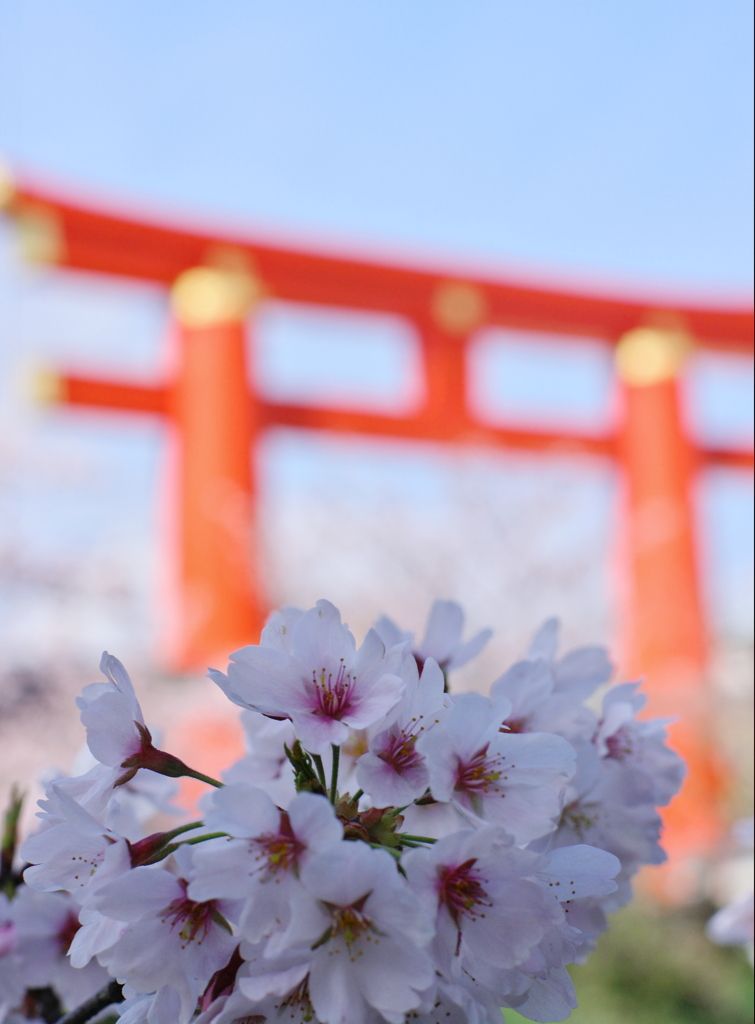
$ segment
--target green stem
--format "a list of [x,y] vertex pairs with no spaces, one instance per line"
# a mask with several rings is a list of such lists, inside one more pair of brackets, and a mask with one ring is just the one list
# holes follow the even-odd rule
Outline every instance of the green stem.
[[218,830],[217,832],[206,834],[202,836],[190,838],[182,841],[183,844],[194,845],[215,838],[228,837],[227,833]]
[[376,843],[368,843],[374,849],[383,850],[393,856],[396,860],[400,860],[401,854],[399,850]]
[[198,821],[192,822],[178,827],[165,833],[164,836],[166,840],[170,840],[179,835],[185,832],[193,830],[204,826],[204,822],[200,820]]
[[401,840],[407,840],[419,843],[427,843],[434,844],[437,840],[432,837],[417,836],[405,833],[400,833]]
[[137,842],[128,844],[133,867],[146,863],[150,863],[170,842],[183,833],[204,827],[204,822],[196,821],[179,826],[172,830],[161,833],[152,834]]
[[203,774],[193,769],[187,767],[187,771],[183,774],[186,776],[191,777],[217,788],[223,788],[225,784],[209,776]]
[[335,805],[337,796],[337,788],[340,759],[340,747],[336,745],[332,745],[332,769],[331,776],[330,799],[331,803]]
[[322,785],[324,790],[327,791],[327,785],[323,762],[321,756],[317,754],[312,754],[311,756],[316,768],[319,780]]
[[145,865],[152,865],[166,858],[182,845],[194,845],[215,838],[226,837],[228,833],[220,832],[215,832],[169,844],[161,849],[152,857],[145,861]]
[[363,794],[364,790],[360,789],[354,794],[355,795],[351,798],[354,803],[358,803],[359,800]]

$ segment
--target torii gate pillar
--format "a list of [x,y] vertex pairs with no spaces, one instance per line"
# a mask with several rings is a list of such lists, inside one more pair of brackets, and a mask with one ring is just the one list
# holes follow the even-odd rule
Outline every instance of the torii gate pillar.
[[664,812],[664,842],[674,872],[660,883],[667,896],[683,898],[697,887],[696,863],[721,835],[720,793],[724,774],[711,736],[710,689],[707,685],[708,640],[701,598],[692,488],[699,460],[683,425],[678,376],[692,344],[684,332],[640,327],[624,335],[617,348],[617,366],[624,385],[624,413],[619,442],[622,465],[626,474],[628,509],[627,523],[630,596],[625,632],[629,673],[648,678],[649,714],[675,718],[669,729],[671,745],[686,760],[688,772],[681,792]]
[[223,665],[229,651],[258,640],[264,616],[256,579],[256,526],[253,464],[258,418],[247,372],[245,319],[262,292],[257,280],[244,270],[196,266],[180,275],[171,291],[180,342],[178,373],[168,392],[168,406],[177,429],[179,449],[179,479],[178,580],[180,613],[173,642],[173,661],[180,669],[192,669],[214,658]]

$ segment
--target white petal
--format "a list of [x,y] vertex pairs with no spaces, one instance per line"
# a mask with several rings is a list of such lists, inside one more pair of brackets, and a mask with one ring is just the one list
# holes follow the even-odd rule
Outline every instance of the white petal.
[[343,835],[343,827],[337,818],[331,804],[325,797],[307,793],[298,793],[287,808],[292,829],[296,838],[314,854],[325,851],[341,842]]
[[551,662],[555,657],[557,648],[560,623],[557,618],[551,617],[542,624],[534,636],[526,656],[532,660],[541,658]]
[[323,1024],[367,1024],[365,1013],[365,1005],[358,986],[354,971],[349,971],[345,956],[330,956],[321,949],[314,954],[309,976],[309,994],[318,1019]]
[[545,1024],[566,1020],[577,1006],[577,1001],[573,984],[569,975],[565,968],[555,968],[543,979],[534,979],[524,1002],[517,1003],[516,1011],[531,1020]]
[[309,964],[305,962],[284,970],[250,977],[240,977],[238,983],[238,987],[247,998],[254,1002],[258,1002],[268,995],[284,996],[297,987],[306,976],[309,969]]
[[358,684],[353,708],[343,715],[343,721],[354,729],[366,729],[378,722],[394,708],[403,695],[405,687],[403,680],[396,675],[388,674],[380,677],[369,683]]
[[291,637],[294,626],[305,612],[301,609],[291,606],[287,606],[279,610],[272,612],[268,618],[262,631],[260,644],[290,654],[291,646]]
[[356,651],[356,646],[354,638],[346,626],[342,624],[339,611],[329,601],[319,600],[315,607],[304,613],[294,626],[292,633],[292,650],[295,656],[310,672],[328,666],[328,660],[336,666],[342,658],[350,665]]
[[440,664],[444,663],[450,655],[452,650],[461,640],[464,618],[463,610],[459,604],[453,601],[446,601],[438,600],[433,603],[429,616],[425,636],[419,650],[420,656],[424,659],[431,656]]
[[388,1020],[403,1021],[405,1012],[420,1005],[419,993],[431,986],[434,976],[433,967],[427,954],[399,938],[381,939],[379,944],[375,943],[355,965],[359,986],[367,1002],[374,1007]]
[[209,830],[225,832],[234,837],[256,837],[266,833],[277,833],[280,821],[280,812],[267,794],[257,787],[244,783],[234,783],[206,794],[201,801],[204,822]]
[[383,642],[386,648],[391,648],[401,644],[410,643],[413,638],[413,633],[401,631],[398,627],[391,619],[384,615],[374,624],[373,628]]
[[518,661],[491,686],[491,698],[497,700],[503,698],[510,700],[513,705],[511,715],[514,719],[527,716],[549,697],[553,690],[554,681],[549,662],[541,658]]
[[615,856],[601,849],[583,845],[577,845],[558,848],[548,855],[548,866],[538,872],[538,876],[552,894],[561,902],[576,898],[592,896],[604,896],[615,891],[617,886],[614,880],[621,869],[621,863]]
[[184,892],[177,878],[166,870],[141,866],[135,868],[126,875],[113,881],[102,887],[92,900],[92,906],[108,916],[129,922],[136,922],[146,915],[157,913],[167,907],[175,900],[183,897]]
[[554,665],[554,673],[557,691],[569,693],[577,699],[584,700],[591,696],[596,688],[609,680],[613,672],[613,667],[604,648],[595,646],[578,648],[568,653]]
[[[233,694],[235,702],[266,714],[281,717],[290,717],[292,708],[300,703],[302,669],[295,659],[284,653],[270,648],[251,646],[234,653],[228,669],[228,684],[221,684],[227,695]],[[217,675],[213,672],[213,678],[221,685]]]
[[430,790],[435,799],[442,802],[448,802],[452,797],[456,781],[456,769],[457,761],[455,756],[454,745],[447,729],[442,726],[437,726],[417,740],[416,750],[424,756],[428,773]]
[[487,644],[494,633],[491,629],[487,628],[481,631],[471,639],[465,643],[455,646],[446,664],[447,669],[455,669],[461,667],[477,657]]

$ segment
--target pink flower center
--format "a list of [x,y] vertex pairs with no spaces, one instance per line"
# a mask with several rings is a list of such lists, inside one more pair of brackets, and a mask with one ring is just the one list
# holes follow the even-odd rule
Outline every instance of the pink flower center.
[[387,744],[378,755],[381,759],[392,766],[398,775],[409,770],[423,765],[424,759],[415,749],[417,735],[399,732],[390,734]]
[[252,841],[257,850],[256,860],[261,859],[265,862],[263,866],[266,870],[266,878],[281,872],[287,872],[296,868],[299,857],[306,847],[296,837],[293,832],[288,814],[281,810],[280,821],[280,828],[278,833],[264,835]]
[[351,945],[364,933],[371,930],[372,923],[355,905],[344,908],[337,908],[333,915],[333,930],[334,936],[338,935],[342,936],[347,945]]
[[478,909],[492,906],[487,893],[482,884],[484,880],[475,869],[476,859],[471,859],[458,866],[454,867],[447,866],[439,868],[438,894],[440,902],[445,905],[459,929],[463,918],[474,920],[485,916],[484,910]]
[[314,714],[339,720],[352,706],[352,697],[356,679],[346,672],[343,659],[341,659],[336,678],[324,668],[318,673],[313,670],[312,677],[317,705]]
[[611,736],[606,739],[606,745],[608,752],[607,756],[620,761],[632,754],[633,750],[632,738],[627,728],[622,726]]
[[518,719],[509,719],[504,722],[499,730],[500,732],[519,733],[527,732],[527,721],[523,718]]
[[463,762],[459,759],[457,767],[456,789],[473,795],[482,796],[487,795],[491,789],[497,791],[497,784],[500,778],[508,778],[502,774],[505,766],[501,757],[489,757],[487,753],[489,745],[485,744],[470,760]]
[[365,912],[365,904],[370,897],[371,893],[366,894],[349,906],[336,906],[330,902],[326,904],[333,916],[331,926],[317,945],[330,939],[342,939],[348,947],[364,935],[369,943],[373,941],[373,935],[379,934],[372,922]]
[[[239,945],[233,952],[229,961],[225,966],[216,971],[210,980],[200,1000],[200,1008],[204,1013],[214,1000],[221,996],[230,994],[233,990],[238,971],[244,962],[240,956]],[[237,1018],[237,1021],[243,1021],[243,1018]],[[258,1019],[264,1022],[264,1017]]]
[[61,950],[63,954],[67,954],[73,940],[77,932],[81,926],[77,916],[73,913],[69,913],[61,928],[59,930],[57,935]]
[[179,935],[182,941],[182,949],[188,944],[198,939],[198,944],[202,943],[209,932],[213,922],[218,916],[214,901],[199,903],[192,901],[185,895],[187,884],[184,880],[179,879],[184,895],[174,900],[163,912],[162,922],[170,922],[171,928],[180,925],[181,929]]
[[[378,943],[380,934],[369,917],[364,912],[364,905],[372,893],[368,892],[353,904],[345,907],[327,903],[323,903],[332,916],[331,924],[317,942],[312,946],[313,950],[334,939],[342,939],[347,948],[352,946],[357,940],[364,936],[367,942],[373,942]],[[357,956],[363,955],[361,951],[355,951],[349,955],[354,963]]]

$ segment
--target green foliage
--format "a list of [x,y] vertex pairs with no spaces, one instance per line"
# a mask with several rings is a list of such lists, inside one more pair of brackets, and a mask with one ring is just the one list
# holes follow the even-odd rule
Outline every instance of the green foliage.
[[[570,1024],[751,1024],[753,1017],[753,972],[744,952],[736,948],[723,948],[713,945],[704,935],[704,924],[715,908],[705,904],[669,913],[638,900],[611,918],[610,930],[599,939],[597,948],[585,965],[570,968],[580,1004],[569,1019]],[[520,1024],[525,1018],[508,1009],[505,1013],[505,1024]]]

